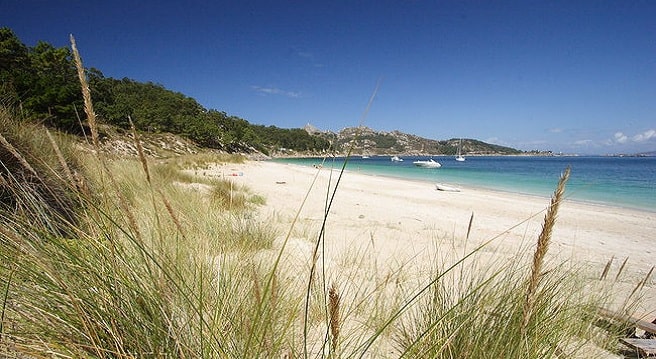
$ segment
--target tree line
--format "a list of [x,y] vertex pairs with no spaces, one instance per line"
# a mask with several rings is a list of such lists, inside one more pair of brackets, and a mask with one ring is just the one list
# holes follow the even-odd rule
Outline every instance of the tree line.
[[[328,149],[329,141],[317,136],[312,136],[302,129],[284,129],[273,126],[253,125],[246,120],[215,109],[206,109],[194,99],[181,93],[172,91],[159,84],[148,82],[144,83],[127,78],[118,79],[106,77],[96,68],[85,69],[91,89],[95,110],[100,122],[124,128],[129,128],[128,115],[139,130],[149,132],[170,132],[190,139],[201,146],[233,152],[249,152],[255,150],[268,154],[270,150],[288,149],[293,151],[316,152]],[[71,133],[81,133],[82,129],[78,114],[83,109],[83,101],[71,50],[66,47],[58,48],[42,41],[31,47],[24,45],[10,28],[0,28],[0,101],[6,105],[15,106],[22,120],[39,121],[49,126]]]

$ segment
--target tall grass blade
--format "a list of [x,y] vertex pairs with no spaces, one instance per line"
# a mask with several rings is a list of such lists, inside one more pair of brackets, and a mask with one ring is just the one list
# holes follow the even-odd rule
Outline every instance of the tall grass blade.
[[564,194],[566,184],[570,174],[570,167],[567,167],[561,177],[554,193],[552,197],[550,205],[545,215],[541,233],[539,235],[536,249],[534,253],[525,301],[524,303],[521,328],[523,332],[526,330],[534,310],[535,298],[542,274],[542,268],[545,256],[548,250],[553,229],[556,221],[558,210]]
[[471,231],[474,218],[474,212],[472,212],[468,223],[467,231],[465,239],[468,240],[469,240]]
[[626,257],[624,261],[622,263],[615,278],[616,283],[619,279],[624,270],[627,263],[629,259],[629,257]]
[[329,323],[331,339],[330,356],[332,358],[338,358],[338,350],[340,335],[340,296],[334,283],[333,283],[329,291]]
[[612,264],[614,260],[614,256],[611,256],[611,257],[606,264],[604,268],[600,277],[600,280],[604,280],[607,276],[610,270]]
[[72,172],[68,165],[68,164],[63,155],[59,146],[50,132],[47,128],[44,128],[46,134],[61,166],[64,171],[65,175],[73,189],[77,186]]
[[9,295],[9,291],[15,271],[15,268],[12,268],[9,273],[6,284],[2,302],[2,309],[0,313],[0,342],[1,344],[4,332],[5,312],[6,314],[7,303]]
[[25,158],[20,154],[12,144],[8,142],[4,136],[0,133],[0,144],[18,160],[21,165],[33,175],[38,177],[38,174]]
[[148,183],[152,185],[151,177],[148,165],[143,149],[142,145],[135,127],[130,115],[128,115],[128,120],[131,127],[131,130],[133,134],[135,145],[137,149],[138,155],[144,171]]
[[[307,283],[304,312],[303,337],[304,358],[308,359],[308,353],[307,349],[308,343],[308,323],[311,288],[316,269],[316,265],[319,249],[323,242],[324,234],[326,230],[326,225],[330,210],[334,201],[340,183],[345,172],[348,161],[352,154],[355,144],[361,133],[363,124],[372,106],[380,85],[380,80],[376,86],[361,117],[358,129],[355,135],[356,140],[352,141],[349,147],[331,195],[323,217],[319,234],[312,253],[312,263]],[[324,292],[325,290],[325,282],[324,284]]]
[[70,40],[75,63],[81,87],[84,103],[84,107],[91,133],[94,147],[98,150],[100,149],[99,144],[99,139],[96,116],[91,99],[91,95],[89,86],[80,55],[77,48],[74,36],[71,33]]
[[656,267],[654,266],[652,266],[650,270],[641,282],[639,286],[641,290],[643,289],[646,284],[649,280]]

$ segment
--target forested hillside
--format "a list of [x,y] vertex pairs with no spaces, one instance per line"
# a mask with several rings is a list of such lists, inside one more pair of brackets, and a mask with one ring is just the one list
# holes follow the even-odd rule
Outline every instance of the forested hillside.
[[[284,129],[273,126],[254,125],[245,120],[216,109],[206,109],[194,99],[177,92],[171,91],[158,84],[138,82],[127,78],[117,79],[105,77],[100,70],[91,68],[87,72],[96,113],[102,123],[127,128],[129,116],[140,131],[155,133],[169,132],[189,138],[202,146],[232,152],[251,152],[256,150],[267,154],[271,149],[287,148],[295,151],[316,152],[327,150],[329,142],[321,137],[312,136],[302,129]],[[0,98],[5,106],[14,106],[23,120],[35,120],[67,132],[79,133],[82,129],[78,115],[82,110],[83,102],[71,52],[67,47],[57,48],[43,41],[29,48],[18,39],[11,29],[0,28]]]

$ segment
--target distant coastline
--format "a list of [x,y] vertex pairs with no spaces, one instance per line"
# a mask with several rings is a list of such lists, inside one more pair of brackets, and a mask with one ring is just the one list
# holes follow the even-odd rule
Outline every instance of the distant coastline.
[[[553,153],[550,151],[536,152],[532,151],[523,153],[509,154],[481,154],[473,153],[465,154],[466,157],[489,157],[493,156],[506,157],[616,157],[620,158],[625,157],[637,157],[641,158],[648,157],[656,157],[656,151],[644,153],[628,154],[589,154],[567,153]],[[379,158],[382,157],[391,157],[395,156],[406,157],[453,157],[453,155],[441,154],[419,153],[392,153],[370,154],[360,152],[352,153],[349,157],[359,157],[366,156]],[[345,158],[347,154],[338,154],[332,155],[304,153],[287,153],[277,152],[268,156],[272,159],[296,158],[300,159],[307,158],[321,158],[326,157]]]

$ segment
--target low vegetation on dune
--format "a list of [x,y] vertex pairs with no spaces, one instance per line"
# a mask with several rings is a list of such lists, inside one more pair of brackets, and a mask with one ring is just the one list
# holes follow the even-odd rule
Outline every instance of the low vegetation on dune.
[[[157,158],[147,156],[133,126],[134,156],[114,156],[103,151],[93,139],[83,144],[39,126],[15,122],[11,109],[1,109],[0,122],[0,355],[6,357],[147,358],[151,357],[264,358],[596,358],[601,347],[613,351],[615,338],[625,327],[597,328],[597,308],[610,299],[603,283],[568,265],[547,264],[544,259],[567,178],[564,174],[546,213],[543,230],[534,249],[518,252],[514,261],[489,263],[479,259],[486,244],[454,257],[433,254],[434,269],[423,278],[408,274],[409,262],[383,267],[369,248],[354,249],[342,266],[327,266],[323,260],[322,232],[308,234],[303,240],[315,251],[290,253],[292,228],[282,234],[274,223],[255,219],[254,213],[267,199],[235,184],[227,177],[206,175],[224,162],[243,161],[243,157],[208,153]],[[448,245],[446,239],[438,239],[435,246]]]

